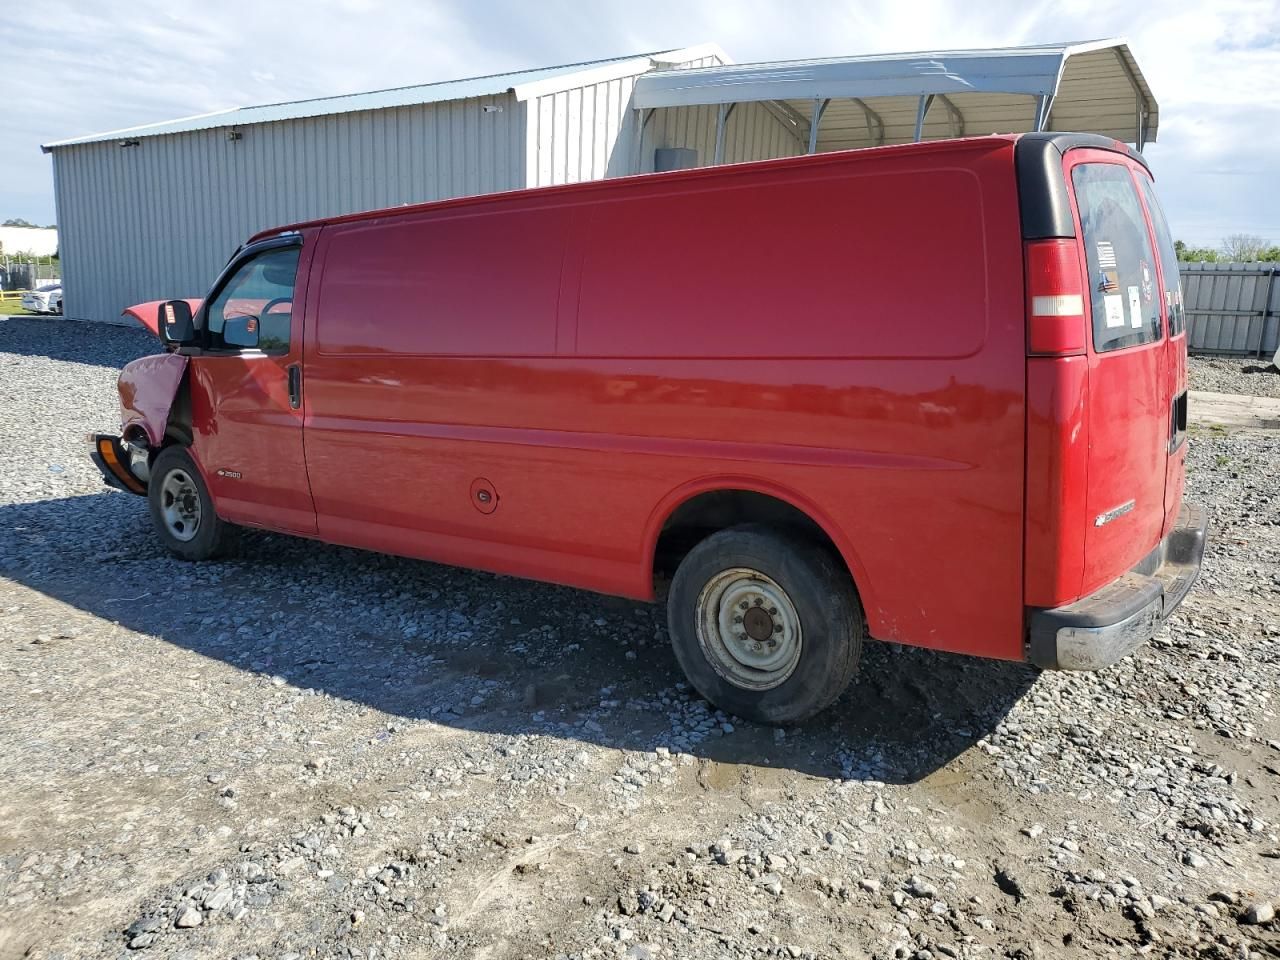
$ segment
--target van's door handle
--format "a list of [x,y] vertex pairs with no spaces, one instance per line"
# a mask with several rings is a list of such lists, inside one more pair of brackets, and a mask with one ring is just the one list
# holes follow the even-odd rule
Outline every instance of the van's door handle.
[[287,368],[290,405],[294,409],[300,408],[301,404],[301,368],[300,364],[296,363],[291,365]]

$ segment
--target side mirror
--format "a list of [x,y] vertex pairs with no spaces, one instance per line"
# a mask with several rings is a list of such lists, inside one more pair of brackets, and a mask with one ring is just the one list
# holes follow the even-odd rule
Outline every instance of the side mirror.
[[179,345],[187,344],[194,340],[194,324],[190,304],[184,300],[172,300],[161,304],[159,310],[158,326],[162,340],[168,344]]
[[226,318],[224,324],[222,335],[224,345],[233,347],[256,348],[259,343],[259,322],[257,317],[240,315]]

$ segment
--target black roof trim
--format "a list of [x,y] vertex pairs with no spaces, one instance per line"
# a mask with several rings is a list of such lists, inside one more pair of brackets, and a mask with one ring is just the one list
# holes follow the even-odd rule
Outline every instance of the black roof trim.
[[1025,240],[1075,237],[1075,230],[1062,163],[1063,155],[1071,149],[1091,148],[1123,153],[1140,163],[1150,172],[1150,167],[1145,158],[1127,145],[1113,139],[1095,134],[1067,133],[1028,133],[1019,138],[1015,148],[1015,162],[1020,200],[1022,235]]

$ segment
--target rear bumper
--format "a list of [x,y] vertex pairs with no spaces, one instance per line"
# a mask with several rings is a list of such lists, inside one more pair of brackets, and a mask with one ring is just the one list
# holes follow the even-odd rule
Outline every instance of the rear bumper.
[[1200,573],[1208,517],[1202,506],[1184,502],[1175,527],[1138,566],[1096,593],[1066,606],[1032,611],[1029,620],[1028,660],[1044,669],[1095,670],[1114,664],[1150,638],[1188,593]]

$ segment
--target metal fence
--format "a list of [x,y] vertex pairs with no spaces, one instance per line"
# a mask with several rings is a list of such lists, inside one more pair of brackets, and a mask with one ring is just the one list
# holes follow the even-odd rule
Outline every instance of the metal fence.
[[0,291],[30,290],[41,284],[59,279],[60,273],[60,262],[50,257],[8,256],[0,255]]
[[1280,345],[1280,263],[1180,263],[1190,353],[1270,357]]

